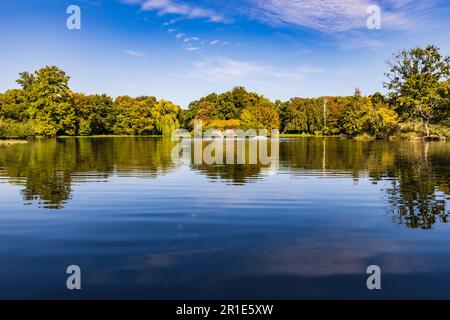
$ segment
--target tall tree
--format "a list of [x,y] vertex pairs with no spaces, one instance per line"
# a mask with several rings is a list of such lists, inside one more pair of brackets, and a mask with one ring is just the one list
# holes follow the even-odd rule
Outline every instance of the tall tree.
[[419,47],[408,50],[404,50],[398,53],[393,55],[392,59],[387,61],[390,70],[385,74],[388,80],[384,85],[390,91],[390,99],[395,105],[397,111],[403,119],[412,118],[414,121],[418,119],[422,121],[428,135],[430,134],[429,123],[438,118],[439,106],[442,102],[442,97],[438,92],[442,82],[448,80],[450,76],[450,57],[441,55],[439,48],[431,45],[424,49]]
[[66,73],[55,66],[49,66],[40,69],[33,74],[26,72],[21,73],[17,81],[23,88],[26,102],[28,106],[27,111],[30,119],[34,121],[36,133],[45,136],[54,136],[61,134],[74,135],[76,132],[76,116],[74,107],[71,101],[71,93],[68,84],[70,77],[65,74]]

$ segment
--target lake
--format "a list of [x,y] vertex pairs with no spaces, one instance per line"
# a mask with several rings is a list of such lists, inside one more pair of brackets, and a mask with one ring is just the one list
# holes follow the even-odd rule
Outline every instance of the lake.
[[[180,161],[173,161],[172,151],[177,142],[161,138],[73,138],[67,139],[36,139],[27,144],[0,147],[0,298],[48,298],[77,299],[81,298],[196,299],[405,298],[450,298],[450,142],[369,142],[330,138],[280,139],[277,166],[257,164],[196,164],[189,153],[180,154]],[[66,289],[66,267],[77,264],[81,269],[82,291]],[[381,270],[381,290],[367,290],[367,268],[377,264]]]

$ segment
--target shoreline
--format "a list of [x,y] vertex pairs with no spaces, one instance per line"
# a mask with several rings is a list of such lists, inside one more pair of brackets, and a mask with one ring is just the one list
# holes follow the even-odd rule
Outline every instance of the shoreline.
[[8,146],[20,144],[26,144],[29,142],[26,140],[20,139],[14,140],[16,139],[8,139],[6,140],[0,140],[0,146]]
[[[392,136],[386,139],[378,139],[373,137],[363,136],[357,136],[353,137],[338,135],[330,135],[298,134],[279,134],[279,138],[285,139],[294,138],[317,138],[321,139],[325,138],[344,139],[359,141],[423,141],[446,142],[450,141],[447,137],[431,136],[427,137],[427,136],[420,137],[414,136]],[[7,145],[5,146],[20,144],[25,144],[29,142],[29,140],[50,139],[87,139],[110,138],[163,138],[166,136],[160,135],[94,135],[90,136],[64,136],[48,137],[38,136],[30,137],[26,139],[22,138],[12,138],[0,139],[0,145]]]

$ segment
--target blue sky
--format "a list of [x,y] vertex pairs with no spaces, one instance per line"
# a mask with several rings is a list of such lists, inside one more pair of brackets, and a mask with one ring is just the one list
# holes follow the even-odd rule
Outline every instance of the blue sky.
[[[15,79],[20,71],[32,71],[46,65],[57,65],[71,76],[71,89],[86,93],[106,93],[114,97],[126,94],[133,96],[148,95],[169,99],[184,107],[191,101],[212,92],[223,92],[239,84],[273,99],[286,100],[295,96],[310,97],[326,95],[351,95],[357,86],[365,95],[382,90],[383,74],[386,70],[385,60],[394,52],[404,48],[436,44],[446,56],[450,54],[450,4],[444,0],[415,1],[411,0],[215,0],[190,1],[186,0],[16,0],[2,1],[0,13],[0,69],[0,91],[16,87]],[[81,8],[81,30],[68,30],[66,26],[67,7],[74,4]],[[371,4],[381,7],[381,29],[368,29],[365,22],[369,16],[366,11]]]

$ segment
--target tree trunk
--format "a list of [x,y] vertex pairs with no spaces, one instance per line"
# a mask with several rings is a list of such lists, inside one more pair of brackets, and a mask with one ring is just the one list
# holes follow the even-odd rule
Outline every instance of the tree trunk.
[[428,124],[429,121],[427,120],[425,123],[425,127],[427,135],[428,136],[430,136],[430,132]]

